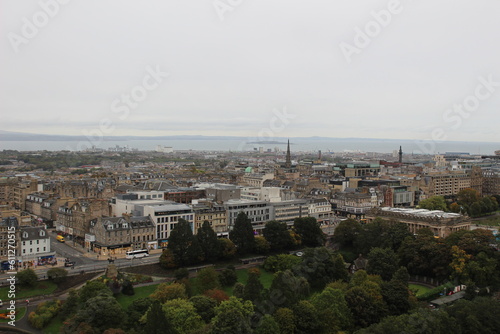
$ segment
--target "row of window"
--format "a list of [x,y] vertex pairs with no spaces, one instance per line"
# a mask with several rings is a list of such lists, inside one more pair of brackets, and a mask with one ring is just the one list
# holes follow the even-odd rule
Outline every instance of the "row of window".
[[[29,254],[33,253],[33,248],[30,248],[29,250]],[[37,247],[36,250],[37,254],[38,253],[40,252],[40,248]],[[43,252],[46,252],[46,247],[43,247]],[[26,254],[26,249],[23,249],[23,254]]]

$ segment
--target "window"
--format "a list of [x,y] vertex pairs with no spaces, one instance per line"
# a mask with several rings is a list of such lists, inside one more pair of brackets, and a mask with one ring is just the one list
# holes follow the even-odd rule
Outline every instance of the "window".
[[37,254],[39,252],[39,248],[37,248]]
[[30,240],[30,244],[31,246],[33,242]]
[[43,247],[43,251],[45,252],[46,251],[46,247]]

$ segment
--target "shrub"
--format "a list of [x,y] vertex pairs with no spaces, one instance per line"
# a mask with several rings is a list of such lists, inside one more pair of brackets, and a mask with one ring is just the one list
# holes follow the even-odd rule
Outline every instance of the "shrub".
[[233,286],[237,281],[237,275],[235,269],[225,268],[219,275],[219,280],[222,286]]
[[31,287],[35,286],[36,282],[37,282],[38,278],[34,270],[29,268],[19,272],[17,275],[17,278],[21,286]]
[[61,283],[66,280],[68,272],[63,268],[52,268],[47,271],[47,275],[50,281],[51,280],[57,284]]

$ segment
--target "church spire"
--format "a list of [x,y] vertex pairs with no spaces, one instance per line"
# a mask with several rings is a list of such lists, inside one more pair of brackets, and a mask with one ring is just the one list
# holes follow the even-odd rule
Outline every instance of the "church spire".
[[291,166],[291,161],[290,146],[290,142],[288,138],[287,150],[286,157],[285,167],[288,168],[292,167]]
[[400,145],[399,154],[399,163],[402,163],[402,159],[403,151],[402,153],[402,148]]

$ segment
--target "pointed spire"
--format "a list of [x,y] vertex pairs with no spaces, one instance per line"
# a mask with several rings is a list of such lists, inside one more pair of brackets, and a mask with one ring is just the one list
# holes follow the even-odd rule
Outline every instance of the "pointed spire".
[[286,159],[285,166],[286,168],[290,168],[291,166],[291,159],[290,146],[290,142],[288,138],[287,148]]
[[400,145],[399,154],[399,163],[402,163],[402,159],[403,151],[402,153],[402,148]]

